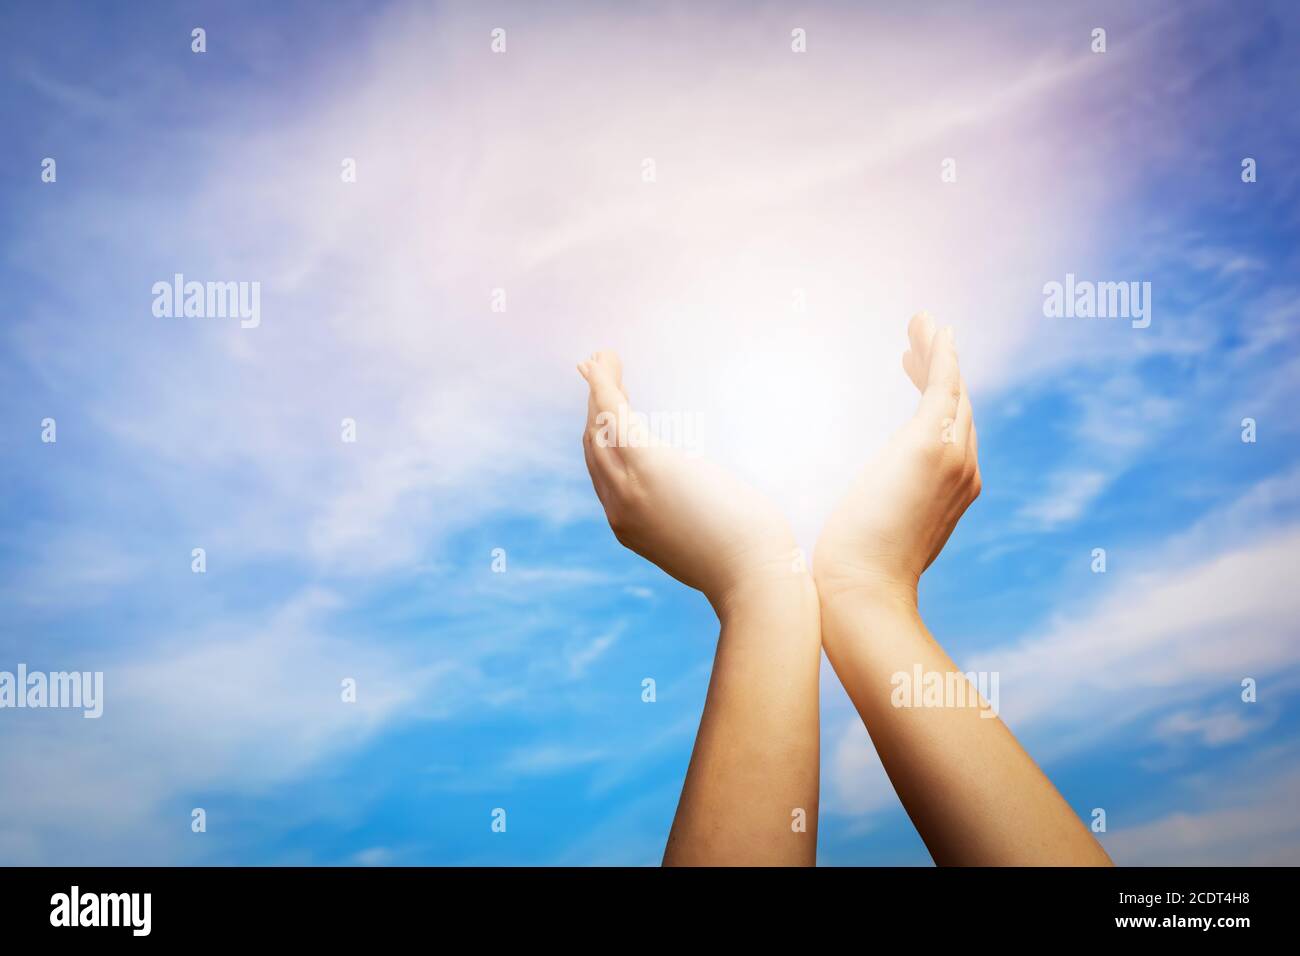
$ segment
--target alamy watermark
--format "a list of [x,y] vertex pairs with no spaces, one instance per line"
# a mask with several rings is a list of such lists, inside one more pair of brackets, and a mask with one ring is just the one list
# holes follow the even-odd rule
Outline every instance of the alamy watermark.
[[238,318],[243,329],[256,328],[260,325],[260,281],[186,281],[182,273],[176,273],[171,282],[163,281],[155,282],[151,289],[153,296],[152,314],[156,317]]
[[1151,285],[1150,281],[1112,282],[1095,282],[1087,280],[1076,280],[1074,273],[1066,273],[1065,282],[1049,281],[1043,287],[1043,314],[1050,318],[1071,318],[1130,319],[1132,328],[1145,329],[1151,324]]
[[673,447],[696,452],[700,446],[701,419],[696,412],[633,412],[626,403],[620,403],[617,412],[601,411],[595,419],[597,430],[595,441],[600,447]]
[[912,672],[898,671],[891,676],[891,704],[896,708],[970,708],[978,710],[981,718],[997,718],[999,706],[999,672],[924,671],[919,663],[914,665]]
[[51,898],[50,925],[54,927],[129,927],[135,937],[151,935],[151,892],[105,893],[82,892],[78,885],[72,885],[68,893],[55,893]]
[[18,663],[16,672],[0,671],[0,708],[43,708],[82,709],[84,718],[97,720],[103,713],[103,672],[54,672],[28,671],[26,663]]

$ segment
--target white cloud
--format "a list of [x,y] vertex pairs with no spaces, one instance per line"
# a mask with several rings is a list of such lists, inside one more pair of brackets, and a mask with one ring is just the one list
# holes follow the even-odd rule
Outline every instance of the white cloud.
[[[551,518],[590,513],[577,447],[584,398],[573,360],[603,344],[624,349],[633,396],[651,407],[695,411],[714,425],[714,450],[782,499],[806,538],[867,449],[909,411],[915,398],[898,367],[905,317],[922,306],[962,328],[964,367],[985,391],[1022,375],[1016,357],[1043,328],[1022,318],[1038,294],[1003,277],[1055,275],[1077,233],[1099,214],[1095,196],[1125,188],[1133,162],[1094,166],[1060,98],[1085,88],[1129,82],[1143,61],[1115,56],[1102,71],[1095,56],[1066,44],[1025,64],[1016,30],[986,30],[974,44],[965,28],[891,22],[892,42],[872,55],[795,60],[772,38],[789,36],[782,16],[705,14],[629,24],[616,12],[583,16],[584,56],[574,57],[570,14],[518,8],[520,46],[503,57],[483,53],[481,18],[463,11],[431,13],[399,7],[348,54],[353,80],[260,127],[219,112],[197,132],[193,150],[170,150],[166,197],[89,195],[82,235],[58,217],[32,223],[32,241],[51,252],[32,266],[69,295],[61,315],[97,310],[111,289],[113,321],[80,331],[82,347],[67,351],[50,316],[35,315],[18,336],[24,355],[58,385],[112,376],[84,413],[147,463],[156,494],[234,559],[295,559],[334,573],[372,574],[403,566],[454,531],[503,510]],[[263,282],[263,325],[251,331],[207,320],[157,320],[148,314],[150,282],[185,271]],[[727,69],[705,73],[655,67],[647,49],[716,64],[718,35],[728,35]],[[828,53],[846,26],[841,10],[810,27]],[[916,72],[911,52],[920,42],[946,70]],[[938,161],[959,154],[959,183],[940,182]],[[339,182],[341,156],[358,159],[358,182]],[[357,419],[357,444],[339,442],[340,418]],[[641,183],[640,161],[656,158],[659,181]],[[506,288],[508,312],[489,311],[490,292]],[[239,125],[240,162],[223,151]],[[905,87],[879,84],[879,75],[908,75]],[[792,311],[794,289],[805,291],[807,312]]]
[[836,727],[827,726],[823,733],[832,746],[827,767],[823,773],[825,793],[821,797],[822,812],[862,817],[860,828],[865,829],[871,826],[871,814],[883,809],[902,806],[860,718],[854,715],[838,719]]
[[549,775],[582,767],[605,760],[608,755],[603,749],[565,746],[560,744],[545,744],[519,750],[507,756],[500,769],[507,775]]
[[1199,739],[1204,745],[1214,747],[1238,741],[1260,727],[1260,722],[1253,722],[1247,719],[1243,710],[1239,708],[1235,710],[1218,710],[1212,713],[1200,714],[1190,711],[1179,711],[1160,720],[1153,729],[1156,737],[1168,741],[1176,741],[1186,738]]
[[1079,518],[1109,483],[1109,475],[1098,471],[1067,471],[1052,476],[1046,493],[1040,498],[1027,503],[1019,512],[1021,516],[1031,520],[1042,530],[1049,530],[1059,525]]
[[570,677],[576,679],[584,676],[588,668],[603,656],[616,643],[625,627],[624,622],[619,622],[616,626],[594,638],[582,646],[571,649],[567,654],[568,673]]
[[[1300,549],[1300,523],[1270,529],[1280,479],[1262,482],[1234,506],[1209,517],[1184,535],[1184,542],[1205,542],[1205,529],[1220,529],[1222,552],[1177,549],[1183,564],[1136,574],[1101,601],[1064,610],[1038,634],[958,659],[961,669],[1000,672],[1000,714],[1039,762],[1050,762],[1093,747],[1120,734],[1172,746],[1196,740],[1210,746],[1229,745],[1272,719],[1244,709],[1259,706],[1240,702],[1242,678],[1267,681],[1273,693],[1286,693],[1298,675],[1300,648],[1294,640],[1294,622],[1300,619],[1300,590],[1290,585],[1291,568]],[[864,813],[893,805],[882,770],[859,721],[849,720],[833,739],[830,783],[835,812]],[[1201,702],[1226,699],[1235,703],[1198,712]],[[1145,566],[1160,568],[1156,550]]]
[[1163,711],[1211,692],[1226,695],[1238,694],[1242,677],[1276,674],[1300,664],[1300,652],[1291,636],[1291,625],[1300,615],[1300,592],[1289,585],[1289,563],[1300,547],[1300,526],[1291,526],[1227,553],[1208,556],[1192,567],[1143,573],[1076,618],[1059,618],[1044,635],[976,654],[961,666],[1001,672],[1001,713],[1010,725],[1048,743],[1049,751],[1057,752],[1097,739],[1144,714]]
[[[299,596],[261,625],[230,620],[104,666],[104,710],[99,720],[62,720],[63,712],[32,712],[0,738],[0,804],[5,810],[3,845],[28,854],[9,863],[164,861],[203,852],[204,845],[183,842],[189,835],[189,810],[176,802],[188,796],[203,806],[203,793],[256,792],[296,777],[328,756],[358,747],[399,712],[427,711],[418,700],[442,685],[453,669],[446,665],[409,666],[385,650],[325,633],[319,621],[337,600],[317,590]],[[357,702],[342,702],[342,679],[356,680]],[[14,842],[16,833],[26,834],[26,844]]]
[[391,849],[381,846],[364,849],[353,855],[352,862],[360,866],[386,866],[394,863],[396,856]]
[[1206,809],[1177,810],[1140,825],[1117,828],[1102,837],[1103,844],[1117,864],[1135,866],[1300,866],[1300,815],[1295,810],[1300,801],[1300,776],[1290,771],[1250,778],[1250,791],[1244,794],[1235,788]]
[[[14,352],[43,386],[66,396],[59,449],[101,444],[110,454],[66,457],[57,503],[76,498],[78,523],[142,499],[159,521],[122,533],[93,568],[74,555],[99,539],[68,532],[41,551],[40,595],[67,589],[100,600],[129,585],[149,585],[161,538],[201,539],[232,574],[242,567],[364,578],[410,568],[456,531],[505,512],[558,522],[596,514],[576,442],[585,400],[572,360],[605,344],[624,350],[633,399],[652,408],[694,410],[716,425],[717,451],[783,499],[807,535],[838,484],[915,401],[898,367],[905,317],[921,306],[959,325],[964,367],[978,395],[1077,360],[1076,337],[1043,331],[1036,288],[1096,254],[1087,238],[1134,178],[1146,139],[1173,149],[1178,130],[1142,128],[1140,142],[1095,144],[1079,101],[1137,87],[1161,66],[1136,32],[1104,64],[1067,38],[1028,62],[1013,15],[912,24],[891,18],[889,42],[861,55],[877,14],[827,13],[811,35],[830,56],[796,61],[783,49],[788,27],[780,13],[627,20],[619,12],[554,14],[520,6],[511,54],[491,58],[477,13],[423,13],[412,4],[366,37],[291,115],[217,110],[151,162],[132,150],[138,194],[85,182],[78,219],[38,212],[8,252],[52,297],[5,328]],[[489,681],[479,663],[516,637],[449,627],[431,669],[326,627],[332,606],[316,598],[269,621],[234,618],[120,664],[98,729],[29,723],[0,741],[1,853],[48,863],[68,819],[83,819],[81,860],[164,859],[179,849],[157,824],[166,801],[208,786],[250,792],[277,784],[410,714],[442,714],[469,695],[491,707],[526,700],[530,674]],[[1064,712],[1086,715],[1128,699],[1101,684],[1113,667],[1138,701],[1163,681],[1217,681],[1237,658],[1214,625],[1261,624],[1247,649],[1261,673],[1291,660],[1274,627],[1276,577],[1247,551],[1133,594],[1093,618],[1099,633],[1063,625],[1042,642],[1001,650],[1026,723],[1045,713],[1044,686],[1063,690]],[[262,327],[150,317],[148,287],[174,271],[264,283]],[[888,796],[863,754],[861,728],[837,751],[842,805],[864,811]],[[1069,521],[1105,483],[1094,475],[1038,508],[1038,520]],[[578,676],[614,644],[609,632],[557,654],[555,666]],[[86,113],[104,114],[106,99],[35,77],[47,97]],[[592,583],[579,572],[520,571],[521,590]],[[1209,602],[1216,579],[1261,574],[1265,584]],[[1142,447],[1141,409],[1111,436],[1121,448]],[[352,710],[337,702],[338,678],[357,676],[362,696]],[[939,183],[938,160],[958,158],[959,183]],[[341,157],[358,158],[358,183],[339,182]],[[340,418],[358,420],[357,444],[339,441]],[[639,182],[643,157],[657,159],[659,182]],[[510,310],[490,312],[489,293],[506,287]],[[1263,343],[1283,334],[1288,313],[1278,310]],[[148,141],[139,113],[122,137]],[[807,311],[791,310],[793,289],[807,293]],[[660,805],[647,802],[643,817],[657,828]],[[915,70],[918,48],[935,69]],[[615,786],[623,767],[593,785]],[[1250,597],[1270,605],[1250,617]],[[1095,475],[1124,467],[1118,455]]]

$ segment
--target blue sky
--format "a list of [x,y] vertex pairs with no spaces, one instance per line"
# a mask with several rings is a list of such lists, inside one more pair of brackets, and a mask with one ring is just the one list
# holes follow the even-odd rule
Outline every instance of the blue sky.
[[[964,4],[643,6],[224,3],[90,5],[8,3],[0,14],[1,290],[0,669],[103,670],[105,715],[0,710],[0,863],[652,864],[662,852],[707,684],[716,623],[705,601],[618,546],[603,521],[578,453],[585,396],[573,362],[598,346],[619,348],[638,405],[702,416],[707,449],[780,500],[808,548],[838,488],[914,402],[898,363],[906,317],[922,307],[955,326],[979,426],[984,492],[922,584],[922,613],[961,666],[1001,672],[1001,712],[1081,816],[1106,809],[1105,846],[1121,864],[1300,862],[1300,650],[1293,562],[1300,554],[1297,44],[1300,18],[1288,4],[1013,5],[974,14]],[[847,700],[824,666],[821,863],[929,863]],[[1042,287],[1065,277],[1152,282],[1152,324],[1044,317]],[[151,286],[180,272],[193,279],[261,282],[261,323],[153,316]],[[1242,678],[1258,680],[1258,702],[1240,701]],[[339,441],[342,418],[357,420],[357,443]],[[190,572],[193,547],[207,549],[207,573]],[[192,808],[207,810],[207,833],[190,832]],[[190,52],[193,27],[207,30],[207,53]],[[793,28],[807,30],[807,54],[790,52]],[[58,442],[40,442],[43,418],[56,418]],[[357,703],[340,702],[341,679],[357,681]],[[488,49],[494,27],[508,31],[504,55]],[[1258,182],[1241,182],[1242,158],[1257,160]],[[1241,442],[1242,418],[1257,420],[1258,442]],[[1105,54],[1089,49],[1096,26],[1108,30]],[[57,182],[41,182],[43,158],[57,160]],[[1107,573],[1089,569],[1096,547],[1107,549]]]

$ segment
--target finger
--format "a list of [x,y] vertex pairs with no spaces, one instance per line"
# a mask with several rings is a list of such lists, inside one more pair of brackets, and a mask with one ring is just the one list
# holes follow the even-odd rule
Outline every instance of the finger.
[[622,395],[623,402],[630,405],[630,398],[622,379],[622,364],[619,355],[611,350],[601,350],[593,353],[588,362],[593,368],[604,373],[605,377]]
[[973,410],[969,398],[969,394],[963,379],[961,383],[961,392],[955,417],[954,430],[955,441],[962,450],[969,450],[970,436],[973,429]]
[[584,362],[578,363],[578,369],[591,387],[586,404],[586,432],[593,442],[595,459],[614,480],[627,473],[627,450],[622,439],[634,425],[632,412],[628,406],[628,398],[617,382],[624,370],[615,352],[597,352]]
[[936,330],[935,323],[927,312],[922,311],[913,316],[909,321],[907,328],[911,350],[914,356],[913,363],[917,378],[917,388],[924,392],[930,363],[932,342]]
[[603,458],[612,458],[615,464],[622,468],[621,457],[615,447],[623,430],[622,419],[629,414],[626,395],[616,383],[621,375],[621,364],[613,352],[597,352],[577,366],[589,386],[587,431],[595,433],[596,448],[607,450],[613,449],[612,454],[599,456]]
[[626,391],[621,384],[621,363],[614,352],[604,351],[595,353],[587,365],[591,383],[597,421],[609,424],[603,431],[607,438],[616,437],[614,442],[621,468],[633,469],[633,464],[644,459],[643,450],[655,443],[648,431],[647,418],[632,409]]
[[623,369],[620,356],[614,350],[602,350],[594,353],[593,358],[609,372],[618,388],[626,394],[622,379]]
[[587,421],[583,436],[584,454],[599,497],[607,505],[609,501],[607,494],[615,489],[617,480],[624,472],[624,464],[617,447],[619,404],[627,405],[620,391],[613,387],[608,374],[608,366],[601,366],[594,357],[579,363],[577,368],[589,385]]
[[916,354],[909,349],[904,352],[902,358],[903,368],[909,379],[920,392],[924,392],[924,379],[919,369],[919,364]]
[[579,368],[591,387],[591,396],[596,413],[605,412],[618,414],[620,405],[628,406],[628,398],[621,385],[621,363],[615,353],[608,351],[601,351],[593,354],[591,358],[580,364]]
[[933,337],[926,386],[921,399],[920,412],[936,423],[949,421],[955,423],[963,388],[954,343],[952,327],[948,326]]

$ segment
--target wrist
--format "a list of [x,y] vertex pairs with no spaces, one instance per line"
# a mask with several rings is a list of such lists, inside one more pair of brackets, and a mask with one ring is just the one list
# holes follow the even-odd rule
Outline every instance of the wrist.
[[917,579],[909,575],[862,567],[850,568],[834,566],[815,569],[814,578],[823,612],[833,611],[842,606],[851,607],[855,614],[867,613],[912,616],[918,615]]
[[882,640],[897,642],[899,635],[927,635],[919,611],[915,586],[896,578],[855,576],[830,580],[821,579],[817,582],[821,612],[821,630],[823,646],[832,663],[838,668],[840,655],[857,653],[866,648],[879,648]]
[[817,589],[810,574],[805,570],[792,570],[787,566],[783,571],[774,568],[747,574],[731,582],[725,589],[707,596],[722,625],[747,611],[757,609],[765,613],[779,607],[795,607],[818,608]]

